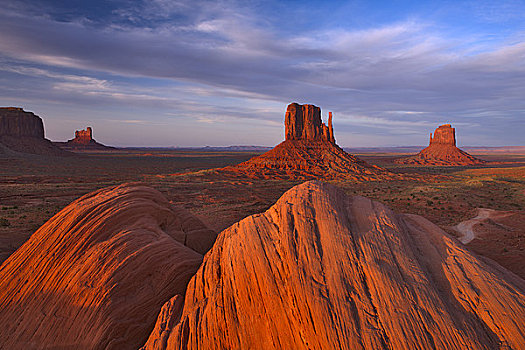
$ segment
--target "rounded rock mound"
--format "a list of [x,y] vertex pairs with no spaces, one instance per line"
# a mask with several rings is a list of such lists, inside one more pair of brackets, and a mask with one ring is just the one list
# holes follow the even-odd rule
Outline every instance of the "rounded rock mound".
[[0,349],[136,349],[144,343],[152,329],[162,305],[176,295],[183,296],[188,282],[200,265],[204,254],[213,244],[215,233],[207,228],[196,218],[183,209],[172,206],[159,192],[151,188],[135,184],[126,184],[111,188],[102,189],[76,200],[53,217],[34,233],[29,240],[2,264],[0,272]]
[[248,217],[222,232],[197,273],[190,281],[183,306],[181,299],[171,299],[163,308],[154,331],[143,349],[437,349],[525,349],[525,281],[495,264],[481,260],[435,225],[420,216],[397,214],[382,204],[360,196],[350,197],[334,186],[317,182],[307,182],[289,190],[266,212]]

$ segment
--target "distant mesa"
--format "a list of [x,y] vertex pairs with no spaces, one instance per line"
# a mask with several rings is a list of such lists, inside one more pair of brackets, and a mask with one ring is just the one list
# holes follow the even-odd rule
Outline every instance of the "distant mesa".
[[42,119],[33,113],[25,111],[21,108],[17,107],[0,107],[0,147],[5,151],[2,153],[13,153],[11,152],[45,155],[66,155],[68,154],[56,146],[50,141],[45,138],[44,133],[44,127]]
[[417,155],[398,159],[395,160],[396,163],[403,164],[417,164],[424,165],[447,166],[463,166],[485,164],[486,161],[476,158],[456,147],[455,128],[452,128],[450,124],[445,124],[440,126],[435,130],[434,135],[430,134],[430,139],[429,146],[418,153]]
[[203,256],[213,244],[216,234],[183,208],[174,206],[159,192],[151,188],[135,184],[126,184],[115,187],[102,189],[78,199],[62,210],[35,232],[28,241],[4,262],[0,270],[0,349],[137,349],[146,342],[162,305],[171,298],[182,300],[188,283],[202,262]]
[[293,103],[287,106],[285,117],[285,140],[268,152],[235,166],[230,166],[219,170],[220,174],[260,179],[333,179],[341,178],[352,179],[360,181],[385,179],[395,175],[380,167],[369,164],[353,155],[347,153],[336,144],[332,122],[332,112],[328,116],[328,126],[323,123],[321,117],[321,109],[314,105],[307,104],[303,105]]
[[97,142],[93,137],[93,131],[92,127],[88,127],[84,130],[76,130],[74,138],[65,142],[56,142],[57,145],[62,148],[68,150],[108,150],[115,149],[114,147],[106,146],[102,144]]

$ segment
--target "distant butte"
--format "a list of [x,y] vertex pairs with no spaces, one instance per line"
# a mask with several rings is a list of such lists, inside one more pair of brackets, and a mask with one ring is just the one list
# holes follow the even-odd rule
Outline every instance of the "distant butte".
[[398,159],[394,162],[401,164],[416,164],[425,165],[448,166],[458,166],[477,165],[486,163],[486,161],[476,158],[456,147],[455,128],[452,128],[450,124],[445,124],[440,126],[435,130],[434,135],[430,134],[430,139],[429,146],[418,153],[417,155]]
[[239,176],[257,179],[334,179],[341,178],[361,181],[378,180],[396,176],[385,169],[369,164],[353,155],[347,153],[336,144],[332,122],[332,113],[330,112],[328,118],[328,126],[323,123],[321,117],[321,109],[315,105],[291,103],[287,108],[285,116],[285,140],[268,152],[237,165],[220,169],[221,174]]
[[58,146],[64,149],[71,150],[103,150],[114,149],[114,147],[109,147],[97,142],[93,137],[93,131],[92,127],[88,127],[84,130],[76,130],[74,138],[65,142],[55,142]]
[[45,138],[44,133],[44,127],[42,119],[38,116],[31,112],[24,111],[23,108],[15,107],[0,107],[0,154],[12,154],[21,153],[45,155],[67,155],[68,153],[55,146],[52,142]]

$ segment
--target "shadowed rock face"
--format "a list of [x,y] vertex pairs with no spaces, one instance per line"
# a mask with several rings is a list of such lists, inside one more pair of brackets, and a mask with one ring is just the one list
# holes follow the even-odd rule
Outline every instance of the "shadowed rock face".
[[31,112],[25,112],[22,108],[10,107],[2,107],[0,110],[0,136],[27,137],[44,138],[44,129],[42,119]]
[[382,204],[359,196],[349,197],[333,186],[317,182],[308,182],[288,190],[266,213],[250,216],[222,232],[197,273],[190,281],[183,306],[180,298],[173,298],[163,307],[154,330],[144,348],[149,349],[465,349],[525,348],[525,282],[497,265],[480,260],[439,228],[420,216],[396,214]]
[[218,171],[223,175],[263,179],[342,179],[362,181],[377,180],[396,177],[395,175],[377,166],[371,165],[346,152],[336,144],[332,124],[332,113],[329,113],[328,126],[321,122],[321,109],[313,105],[300,105],[292,102],[287,108],[285,116],[285,140],[274,148],[266,153],[235,166],[227,167]]
[[10,107],[0,107],[0,140],[1,148],[6,147],[9,153],[15,152],[44,155],[49,155],[64,156],[68,154],[57,147],[48,140],[44,138],[44,128],[42,119],[33,113],[24,111],[22,108]]
[[200,265],[203,255],[213,244],[215,233],[204,226],[200,221],[183,209],[174,207],[158,192],[150,188],[137,185],[122,185],[115,188],[103,189],[80,198],[62,210],[36,231],[24,245],[5,261],[0,271],[0,349],[136,349],[145,342],[152,329],[162,305],[176,295],[183,296],[188,282]]
[[478,159],[456,147],[455,129],[449,124],[439,126],[435,131],[433,137],[430,133],[430,139],[429,146],[414,156],[397,159],[394,162],[401,164],[441,165],[446,166],[463,166],[481,164],[487,163],[484,160]]

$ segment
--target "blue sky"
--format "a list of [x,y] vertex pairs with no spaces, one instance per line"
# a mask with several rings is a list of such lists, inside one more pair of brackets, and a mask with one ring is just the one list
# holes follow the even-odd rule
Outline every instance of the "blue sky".
[[166,0],[68,1],[34,0],[18,1],[0,0],[0,106],[22,106],[44,118],[47,138],[58,141],[72,138],[75,129],[92,126],[97,141],[119,146],[275,145],[283,139],[283,118],[286,105],[291,102],[312,103],[321,107],[324,115],[333,110],[336,139],[341,146],[426,145],[430,133],[440,124],[451,123],[455,126],[459,145],[486,146],[525,145],[525,1],[170,1]]

